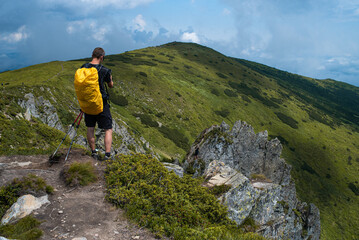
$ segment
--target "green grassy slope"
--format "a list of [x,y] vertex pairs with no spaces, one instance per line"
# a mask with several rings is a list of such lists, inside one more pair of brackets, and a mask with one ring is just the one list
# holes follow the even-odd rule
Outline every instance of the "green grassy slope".
[[[151,143],[159,154],[167,158],[172,157],[182,159],[195,137],[205,128],[225,121],[230,124],[240,119],[252,125],[257,132],[267,130],[271,137],[279,137],[284,147],[282,157],[293,166],[292,175],[296,182],[298,197],[303,200],[314,203],[321,209],[322,231],[322,239],[351,239],[358,235],[359,211],[358,181],[359,163],[359,88],[330,80],[321,81],[292,74],[249,61],[227,57],[211,49],[196,44],[170,43],[165,45],[137,50],[107,57],[104,65],[112,69],[115,88],[111,90],[112,111],[115,118],[124,120],[135,134],[143,137]],[[70,124],[76,113],[67,106],[77,106],[73,86],[73,76],[76,69],[89,59],[75,61],[47,63],[0,74],[0,82],[5,84],[2,89],[0,129],[2,133],[0,140],[1,148],[10,142],[2,140],[13,133],[6,127],[11,122],[18,121],[28,125],[25,120],[15,117],[22,110],[17,103],[27,92],[32,92],[36,96],[43,96],[55,105],[63,124]],[[30,149],[19,151],[21,146],[35,140],[27,140],[23,138],[13,145],[12,153],[35,152]],[[44,151],[51,148],[51,143],[62,137],[58,135],[53,138],[48,136],[50,145],[43,147]],[[35,127],[28,132],[38,133]],[[1,150],[0,154],[10,154]]]

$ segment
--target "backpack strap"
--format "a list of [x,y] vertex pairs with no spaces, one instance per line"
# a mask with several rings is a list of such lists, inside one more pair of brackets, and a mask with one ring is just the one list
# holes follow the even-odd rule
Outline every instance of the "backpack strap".
[[[103,82],[103,86],[104,85],[107,96],[106,100],[108,100],[109,102],[110,95],[108,90],[107,83],[105,85],[105,82]],[[99,74],[103,66],[101,65],[100,64],[100,69],[98,70]],[[107,74],[108,71],[106,71],[106,72],[103,76],[102,78],[104,78]],[[100,81],[101,83],[101,78]]]

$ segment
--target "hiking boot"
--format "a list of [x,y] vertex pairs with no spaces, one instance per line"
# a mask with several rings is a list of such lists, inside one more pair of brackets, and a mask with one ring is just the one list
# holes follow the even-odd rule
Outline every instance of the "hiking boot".
[[99,156],[97,150],[96,150],[91,153],[91,157],[95,159],[96,160],[100,159],[99,158]]
[[114,156],[112,155],[109,156],[105,155],[103,159],[104,161],[109,160],[113,160],[114,158]]

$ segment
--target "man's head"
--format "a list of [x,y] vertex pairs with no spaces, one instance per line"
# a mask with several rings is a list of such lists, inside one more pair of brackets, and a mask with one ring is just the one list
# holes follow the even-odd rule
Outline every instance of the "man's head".
[[98,47],[94,49],[92,55],[93,60],[95,58],[99,60],[102,60],[103,61],[105,56],[105,52],[103,48],[99,47]]

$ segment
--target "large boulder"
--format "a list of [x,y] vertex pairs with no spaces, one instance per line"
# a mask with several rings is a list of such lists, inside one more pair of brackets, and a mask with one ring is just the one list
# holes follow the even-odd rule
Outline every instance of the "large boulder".
[[47,195],[37,198],[29,194],[21,197],[17,200],[17,202],[12,205],[10,209],[7,210],[1,221],[1,225],[12,223],[30,214],[35,210],[40,208],[42,205],[46,204],[50,204],[49,200]]
[[240,225],[244,223],[249,219],[255,222],[257,232],[268,238],[277,239],[320,239],[320,222],[319,211],[314,204],[301,203],[296,197],[295,185],[290,176],[291,167],[281,157],[282,146],[277,138],[268,142],[268,135],[266,131],[255,134],[253,128],[244,122],[239,121],[234,124],[232,129],[225,123],[213,126],[203,131],[192,146],[184,164],[184,170],[197,176],[204,176],[208,187],[228,185],[230,190],[218,197],[222,204],[228,207],[228,216]]

